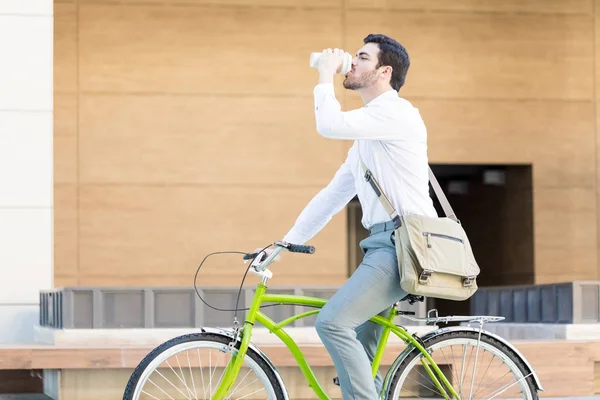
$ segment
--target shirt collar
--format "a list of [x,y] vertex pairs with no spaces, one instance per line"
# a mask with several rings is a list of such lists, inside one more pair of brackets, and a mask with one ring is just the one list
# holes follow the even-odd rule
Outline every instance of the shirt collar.
[[397,99],[398,97],[398,92],[393,89],[390,89],[382,93],[370,101],[366,106],[376,104],[379,102],[388,101],[395,98]]

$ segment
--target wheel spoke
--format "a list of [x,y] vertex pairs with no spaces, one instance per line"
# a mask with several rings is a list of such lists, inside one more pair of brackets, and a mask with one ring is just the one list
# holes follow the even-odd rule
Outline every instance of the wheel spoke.
[[174,400],[176,400],[172,398],[174,397],[172,397],[168,394],[161,388],[157,385],[153,381],[149,379],[149,382],[153,384],[156,387],[168,397],[170,398],[168,399]]
[[142,390],[142,394],[143,393],[148,396],[151,397],[156,400],[162,400],[158,398],[149,393]]
[[201,359],[200,354],[200,349],[198,348],[197,350],[199,363],[199,367],[201,374],[202,385],[203,393],[203,400],[206,400],[206,386],[204,382],[204,379]]
[[[453,369],[451,366],[453,365],[453,361],[452,363],[448,362],[448,360],[443,350],[443,348],[440,349],[440,350],[442,354],[443,355],[446,362],[446,365],[450,366],[450,373],[451,371],[450,379],[451,384],[453,381]],[[452,350],[452,346],[450,346],[451,352]]]
[[[238,390],[240,390],[250,386],[251,385],[258,380],[256,378],[255,380],[247,384]],[[237,389],[236,391],[235,391],[232,393],[230,394],[232,395],[238,391]]]
[[480,330],[475,353],[475,358],[474,362],[473,371],[469,392],[469,400],[473,399],[471,398],[476,374],[476,368],[478,359],[479,351],[481,336],[481,332]]
[[183,393],[180,389],[167,378],[158,370],[156,370],[156,373],[159,375],[170,384],[178,391],[189,400],[191,400],[187,395]]
[[[183,383],[187,390],[189,396],[189,388],[188,388],[186,383],[185,382],[177,373],[172,367],[167,360],[166,363],[169,367],[173,373],[179,380],[182,384]],[[189,400],[193,400],[191,398],[186,395],[186,399],[187,397]],[[181,371],[181,368],[180,369]]]
[[487,373],[490,367],[494,360],[494,358],[491,358],[489,363],[482,377],[482,379],[477,387],[475,391],[475,396],[474,394],[475,398],[479,392],[479,388],[484,380],[485,376],[487,376]]
[[212,396],[212,357],[211,351],[209,349],[209,396]]
[[513,384],[508,384],[501,388],[496,391],[497,392],[492,393],[492,397],[486,397],[482,400],[490,400],[495,398],[501,394],[505,392],[511,387],[523,380],[527,378],[531,375],[531,373],[527,375],[512,383]]
[[257,390],[253,392],[239,398],[237,399],[239,400],[247,397],[251,395],[259,392],[264,390],[264,388]]
[[[494,381],[491,385],[484,386],[482,389],[482,390],[489,389],[490,387],[494,387],[492,386],[497,383],[509,374],[510,374],[510,371],[508,371]],[[476,395],[480,393],[481,391],[481,390],[477,392]]]
[[[221,382],[221,381],[226,369],[226,364],[225,367],[224,367],[221,375],[215,387],[215,391],[218,388]],[[217,362],[215,366],[215,374],[217,368],[218,362],[220,359],[220,357],[225,353],[221,353],[223,354],[220,354],[218,360],[217,358]],[[210,397],[212,398],[213,394],[212,391]]]
[[[437,386],[436,388],[434,383],[434,388],[431,388],[409,376],[406,378],[409,379],[412,381],[428,390],[436,393],[443,397],[443,394],[438,391]],[[427,379],[431,377],[428,376],[426,377],[422,374],[416,369],[415,368],[415,372],[427,380]]]
[[190,374],[190,379],[191,379],[194,391],[194,394],[195,400],[198,400],[198,397],[195,384],[195,380],[192,372],[191,361],[190,362],[189,352],[186,351],[186,355],[188,363],[189,372]]
[[230,398],[233,394],[237,392],[237,389],[240,385],[246,378],[251,372],[251,370],[248,371],[248,372],[241,380],[232,391],[229,396],[228,398]]
[[[467,371],[470,364],[471,358],[472,360],[473,352],[474,351],[471,345],[470,348],[469,358],[466,365],[465,364],[464,369],[465,373]],[[462,391],[464,382],[464,378],[461,382],[461,389],[460,387],[461,392],[460,395],[462,399]]]
[[[195,397],[191,390],[187,384],[187,379],[186,381],[185,375],[181,367],[181,365],[177,353],[175,356],[179,370],[183,379],[184,386],[185,386],[187,390],[189,395]],[[191,396],[190,399],[192,399],[193,400]]]
[[461,372],[459,384],[459,391],[458,393],[460,398],[462,398],[462,385],[464,377],[464,369],[465,365],[466,355],[467,350],[466,345],[463,345],[463,361],[461,365]]

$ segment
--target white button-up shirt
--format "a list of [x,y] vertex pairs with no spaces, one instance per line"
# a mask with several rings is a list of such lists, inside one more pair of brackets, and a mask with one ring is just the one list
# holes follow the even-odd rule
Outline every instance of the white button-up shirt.
[[315,86],[314,93],[316,128],[321,135],[328,138],[354,141],[346,159],[329,184],[316,195],[302,211],[293,227],[282,240],[294,244],[304,244],[324,227],[336,213],[342,210],[353,197],[357,194],[363,212],[362,225],[368,229],[375,224],[392,220],[365,179],[359,160],[359,155],[371,171],[399,215],[411,214],[437,216],[429,191],[427,144],[427,131],[419,112],[409,101],[399,97],[397,92],[392,89],[383,93],[359,109],[343,112],[335,96],[333,84],[325,83]]

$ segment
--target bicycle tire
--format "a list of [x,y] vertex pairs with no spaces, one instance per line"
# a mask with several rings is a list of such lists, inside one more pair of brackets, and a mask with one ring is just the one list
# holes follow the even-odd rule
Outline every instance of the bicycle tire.
[[[399,384],[404,384],[404,382],[399,382],[400,378],[405,374],[407,368],[413,365],[415,358],[420,358],[422,354],[417,348],[414,348],[404,359],[398,367],[391,380],[388,392],[386,394],[386,399],[394,399],[398,388]],[[499,352],[505,355],[518,369],[523,377],[528,376],[528,371],[526,367],[519,357],[508,347],[504,344],[487,335],[481,335],[481,341],[492,347],[496,348]],[[424,348],[429,351],[432,346],[438,345],[443,342],[450,342],[458,339],[477,340],[479,337],[479,332],[473,331],[456,331],[452,332],[447,332],[425,341]],[[527,388],[528,400],[537,400],[539,399],[533,377],[530,375],[524,379]]]
[[[210,342],[222,345],[228,345],[232,339],[228,336],[207,332],[197,333],[183,335],[169,340],[161,344],[154,349],[140,362],[131,375],[125,388],[123,396],[123,400],[138,400],[133,398],[140,379],[150,364],[158,357],[173,347],[192,342]],[[245,356],[250,358],[253,362],[257,364],[267,377],[276,397],[274,400],[285,400],[284,392],[272,368],[252,349],[249,347]],[[234,346],[239,350],[240,341]]]

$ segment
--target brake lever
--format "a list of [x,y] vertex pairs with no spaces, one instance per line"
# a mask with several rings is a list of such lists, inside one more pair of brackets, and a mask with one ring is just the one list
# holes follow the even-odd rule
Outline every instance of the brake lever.
[[248,253],[244,255],[243,259],[244,261],[248,261],[253,259],[258,256],[258,253]]

